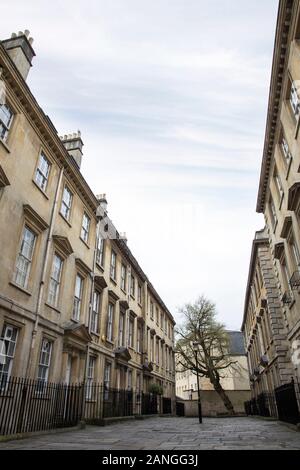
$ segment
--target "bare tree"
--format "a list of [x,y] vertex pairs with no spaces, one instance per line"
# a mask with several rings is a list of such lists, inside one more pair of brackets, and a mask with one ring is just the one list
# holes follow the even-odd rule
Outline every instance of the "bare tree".
[[[177,338],[176,349],[176,367],[178,372],[191,371],[209,379],[215,390],[219,395],[229,413],[234,415],[234,408],[228,396],[221,385],[222,372],[232,366],[236,365],[236,361],[232,361],[229,355],[229,338],[223,325],[216,320],[216,309],[214,304],[202,295],[198,299],[194,304],[187,304],[179,310],[184,318],[183,324],[176,329]],[[198,343],[197,358],[195,348],[193,344],[194,342]]]

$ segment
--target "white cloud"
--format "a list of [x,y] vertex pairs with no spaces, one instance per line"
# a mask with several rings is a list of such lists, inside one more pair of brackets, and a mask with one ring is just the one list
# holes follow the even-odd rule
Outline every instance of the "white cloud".
[[82,171],[95,192],[108,192],[110,214],[120,230],[128,233],[130,246],[170,309],[176,314],[176,306],[191,300],[203,292],[216,301],[220,317],[231,328],[238,328],[241,323],[251,242],[255,230],[261,227],[264,220],[254,212],[262,150],[277,5],[274,1],[200,0],[93,0],[85,1],[3,0],[1,4],[2,38],[9,36],[11,32],[27,28],[31,31],[37,56],[34,60],[28,83],[43,109],[49,114],[60,134],[81,129],[85,145]]

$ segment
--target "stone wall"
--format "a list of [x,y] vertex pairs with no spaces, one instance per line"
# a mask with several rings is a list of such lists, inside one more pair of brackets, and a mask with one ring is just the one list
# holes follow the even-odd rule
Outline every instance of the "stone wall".
[[[218,416],[216,415],[227,413],[227,411],[221,399],[217,393],[213,390],[206,391],[202,391],[201,396],[202,412],[203,416]],[[244,402],[251,399],[249,390],[244,391],[240,390],[238,391],[228,391],[226,392],[228,396],[232,402],[234,409],[236,413],[245,413],[244,406]],[[198,416],[198,401],[194,399],[192,400],[181,400],[179,401],[185,404],[185,416],[190,417],[194,417]]]

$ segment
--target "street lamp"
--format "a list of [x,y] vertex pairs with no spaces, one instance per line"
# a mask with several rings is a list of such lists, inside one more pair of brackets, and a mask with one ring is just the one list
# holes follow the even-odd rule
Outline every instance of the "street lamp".
[[200,387],[199,375],[198,368],[198,350],[199,342],[193,342],[193,349],[195,353],[196,364],[197,374],[197,381],[198,399],[198,412],[199,422],[201,425],[202,421],[202,408],[201,404]]

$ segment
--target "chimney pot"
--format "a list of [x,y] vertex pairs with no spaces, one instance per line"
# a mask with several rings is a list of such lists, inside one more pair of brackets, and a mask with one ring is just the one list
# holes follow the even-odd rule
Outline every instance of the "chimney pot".
[[34,40],[31,36],[28,40],[31,46],[33,44]]
[[26,29],[24,32],[25,35],[28,39],[30,32],[30,31]]
[[25,81],[27,77],[30,69],[32,64],[32,60],[35,55],[35,53],[31,46],[32,42],[30,42],[28,38],[29,32],[27,29],[25,32],[19,31],[18,34],[12,33],[10,38],[2,40],[2,44],[22,76]]
[[80,170],[82,158],[82,151],[83,143],[81,137],[81,133],[76,133],[66,134],[62,137],[62,142],[69,154],[70,155],[74,158]]

